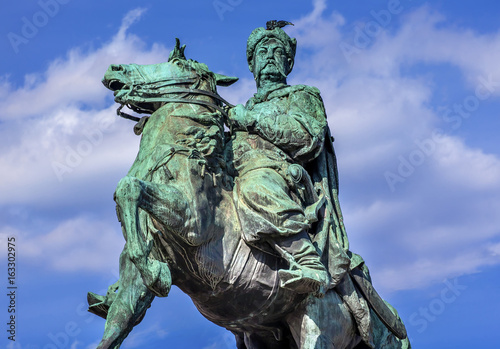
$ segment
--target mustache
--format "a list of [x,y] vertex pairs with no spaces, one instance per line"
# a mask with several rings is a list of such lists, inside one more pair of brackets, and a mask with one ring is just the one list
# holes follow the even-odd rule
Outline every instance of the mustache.
[[269,65],[274,65],[277,69],[280,74],[281,75],[286,78],[287,75],[285,71],[285,67],[281,64],[277,64],[276,60],[274,59],[268,59],[262,66],[261,70],[262,70]]

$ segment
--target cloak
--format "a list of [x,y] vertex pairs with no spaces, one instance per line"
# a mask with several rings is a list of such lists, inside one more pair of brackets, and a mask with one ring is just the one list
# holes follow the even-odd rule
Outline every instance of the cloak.
[[371,346],[371,323],[369,305],[391,332],[399,338],[403,339],[407,336],[405,327],[394,308],[384,301],[373,288],[368,268],[361,256],[350,251],[349,244],[338,197],[339,185],[337,162],[330,131],[327,127],[323,150],[306,168],[316,190],[326,196],[325,204],[319,212],[317,225],[310,232],[312,240],[315,244],[321,257],[331,276],[331,282],[328,288],[333,288],[342,298],[354,316],[361,334],[365,343]]

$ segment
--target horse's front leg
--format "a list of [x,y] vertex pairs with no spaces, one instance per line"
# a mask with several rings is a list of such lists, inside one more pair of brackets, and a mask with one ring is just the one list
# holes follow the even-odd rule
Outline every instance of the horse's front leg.
[[138,270],[132,262],[124,249],[120,257],[120,279],[118,288],[118,292],[111,305],[108,311],[103,339],[101,341],[97,349],[112,349],[119,348],[124,339],[128,336],[133,327],[141,321],[154,298],[154,296],[143,283]]
[[167,264],[154,259],[149,256],[153,246],[153,239],[147,241],[141,229],[139,217],[140,209],[144,210],[158,221],[174,229],[182,227],[189,212],[188,206],[180,192],[175,188],[169,185],[152,183],[140,180],[134,177],[127,176],[120,181],[115,192],[115,198],[118,208],[118,213],[127,242],[125,247],[128,254],[140,273],[145,285],[157,296],[165,297],[168,293],[171,285],[171,275]]

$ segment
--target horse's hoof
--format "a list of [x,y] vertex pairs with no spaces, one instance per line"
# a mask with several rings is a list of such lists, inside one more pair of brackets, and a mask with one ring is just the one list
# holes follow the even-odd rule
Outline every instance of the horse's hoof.
[[87,300],[89,305],[88,311],[105,319],[107,318],[108,311],[111,304],[111,303],[106,302],[107,298],[104,296],[99,295],[92,292],[88,292],[87,296]]

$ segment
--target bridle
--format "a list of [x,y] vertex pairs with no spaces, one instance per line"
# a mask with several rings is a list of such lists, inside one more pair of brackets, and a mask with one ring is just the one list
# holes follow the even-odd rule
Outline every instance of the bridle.
[[[128,101],[121,104],[117,110],[117,115],[127,119],[138,122],[149,117],[139,118],[121,111],[124,106],[139,113],[146,113],[151,114],[156,110],[140,107],[135,103],[181,103],[202,105],[220,112],[225,119],[227,119],[229,109],[235,106],[228,102],[217,93],[199,89],[197,88],[202,80],[199,75],[195,78],[171,78],[150,83],[132,85],[127,93],[122,98]],[[199,95],[207,96],[214,99],[219,103],[216,103],[190,98],[187,97]],[[140,97],[149,94],[153,95],[172,94],[178,94],[181,96],[171,97]],[[136,72],[146,80],[138,68]],[[190,87],[178,87],[176,86],[190,84]]]

